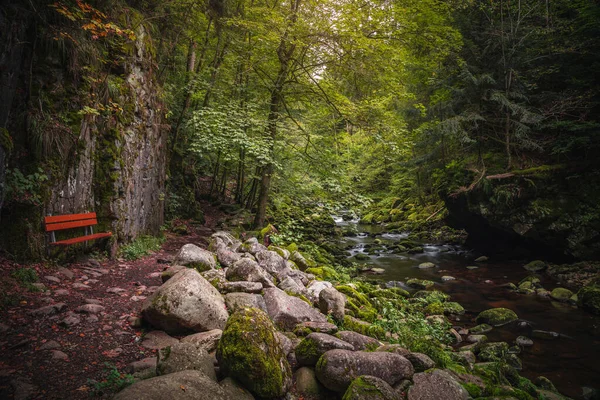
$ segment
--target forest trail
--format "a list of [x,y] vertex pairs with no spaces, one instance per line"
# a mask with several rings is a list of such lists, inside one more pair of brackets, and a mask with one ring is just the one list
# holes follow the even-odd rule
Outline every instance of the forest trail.
[[[112,366],[121,372],[132,362],[154,356],[157,350],[143,340],[144,331],[140,326],[138,315],[142,302],[162,283],[160,274],[183,244],[194,243],[204,247],[218,219],[215,213],[211,213],[204,227],[190,230],[186,235],[167,234],[167,238],[160,251],[135,261],[115,260],[97,260],[92,258],[63,266],[52,266],[41,264],[30,265],[37,273],[47,292],[31,292],[15,283],[7,295],[19,296],[19,304],[0,310],[0,354],[0,398],[40,398],[47,399],[88,397],[88,393],[94,390],[94,381],[102,382]],[[24,266],[0,258],[0,269],[2,276],[9,279],[13,271]]]

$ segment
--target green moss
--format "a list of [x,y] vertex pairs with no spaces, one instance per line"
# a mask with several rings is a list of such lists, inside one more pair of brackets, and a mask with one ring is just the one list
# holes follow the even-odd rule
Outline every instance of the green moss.
[[462,386],[466,389],[470,396],[474,398],[481,397],[482,393],[482,389],[477,385],[472,383],[463,383]]
[[443,304],[444,315],[445,314],[463,315],[465,312],[464,308],[458,303],[456,302],[448,302]]
[[391,289],[377,289],[369,293],[369,296],[373,298],[396,299],[401,299],[410,297],[410,294],[406,291],[400,288],[393,288]]
[[594,314],[600,315],[600,287],[594,286],[588,286],[581,289],[577,294],[577,304],[584,309]]
[[424,314],[425,313],[429,315],[437,315],[444,314],[444,306],[442,303],[438,302],[433,302],[427,306],[424,310]]
[[408,280],[407,280],[406,284],[411,287],[421,289],[426,289],[433,286],[434,282],[428,280],[424,280],[413,278]]
[[335,281],[339,280],[339,275],[336,270],[330,267],[322,266],[324,267],[314,267],[306,269],[305,272],[314,275],[320,279],[330,281]]
[[236,379],[252,392],[261,397],[270,398],[282,396],[285,392],[291,378],[291,370],[276,336],[276,330],[268,316],[261,310],[253,308],[245,308],[234,313],[228,320],[217,349],[217,358],[224,373]]
[[298,345],[295,349],[295,354],[299,361],[301,360],[302,364],[311,365],[315,365],[319,360],[322,355],[315,341],[309,338],[304,338]]
[[371,307],[371,303],[366,296],[350,286],[346,285],[335,286],[337,290],[342,293],[354,300],[358,304],[362,306]]
[[385,330],[379,326],[373,325],[363,321],[357,320],[347,315],[344,317],[343,328],[349,330],[378,339],[385,339]]
[[503,308],[494,308],[483,311],[479,314],[476,319],[478,323],[483,323],[488,324],[494,326],[501,326],[517,320],[518,318],[517,314],[513,311],[509,309]]
[[425,303],[429,304],[433,302],[438,302],[443,303],[450,299],[450,296],[440,291],[435,290],[431,291],[421,290],[414,293],[412,297],[422,299],[426,302]]

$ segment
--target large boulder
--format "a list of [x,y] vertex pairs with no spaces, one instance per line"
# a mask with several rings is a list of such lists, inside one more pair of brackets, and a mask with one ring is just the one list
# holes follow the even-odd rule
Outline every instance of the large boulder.
[[245,308],[257,308],[267,313],[266,305],[262,295],[258,294],[242,293],[230,293],[225,295],[225,302],[228,310],[232,313],[238,310]]
[[596,286],[588,286],[581,289],[577,294],[577,304],[584,309],[596,315],[600,315],[600,287]]
[[289,259],[295,263],[301,271],[304,271],[310,267],[309,263],[301,253],[297,251],[293,251],[295,252],[292,252]]
[[467,400],[469,397],[468,393],[448,372],[441,370],[434,370],[430,372],[417,373],[413,377],[413,384],[408,393],[408,400]]
[[215,255],[209,251],[201,248],[193,244],[186,244],[179,250],[172,264],[185,266],[196,269],[201,272],[211,269],[215,269],[217,267],[217,263]]
[[192,343],[198,347],[202,348],[208,352],[212,352],[216,350],[219,341],[222,335],[222,331],[218,329],[209,331],[198,333],[186,336],[181,339],[181,343]]
[[227,268],[233,266],[235,262],[237,262],[242,256],[238,253],[234,252],[229,249],[225,247],[219,247],[216,252],[217,257],[219,264],[223,267]]
[[313,369],[306,367],[300,367],[294,374],[294,387],[297,394],[299,395],[308,397],[309,399],[316,398],[320,398],[321,395],[324,395],[325,389],[319,382],[316,378],[315,374]]
[[165,375],[181,371],[190,370],[197,370],[203,372],[203,374],[215,381],[217,381],[212,358],[205,349],[191,342],[185,343],[178,343],[163,349],[158,352],[157,375]]
[[322,333],[311,333],[299,343],[295,350],[296,359],[300,365],[314,366],[322,355],[327,351],[335,349],[354,350],[354,346],[333,336]]
[[400,394],[395,391],[388,383],[379,378],[371,376],[361,376],[353,380],[343,396],[343,400],[400,400]]
[[381,344],[378,340],[362,334],[352,331],[341,331],[336,333],[336,337],[340,338],[340,339],[353,345],[356,350],[370,350],[377,349]]
[[221,370],[224,375],[234,378],[257,396],[265,398],[276,398],[285,394],[291,385],[291,369],[282,346],[277,336],[275,327],[267,315],[261,310],[254,308],[246,308],[236,312],[230,317],[224,330],[216,354]]
[[242,258],[234,263],[232,267],[228,268],[226,272],[226,278],[230,281],[239,281],[256,282],[260,283],[265,287],[274,287],[274,279],[268,272],[261,268],[257,262],[248,258]]
[[303,295],[306,293],[306,289],[302,283],[297,281],[288,275],[284,280],[279,283],[278,287],[284,291],[298,295]]
[[328,315],[330,314],[335,320],[340,321],[344,321],[345,311],[345,307],[346,301],[344,295],[334,288],[332,287],[320,291],[319,296],[319,308],[322,313]]
[[290,296],[283,291],[277,288],[264,289],[264,298],[267,308],[268,314],[278,327],[287,331],[291,331],[300,323],[306,321],[323,322],[327,322],[327,318],[317,310],[299,298]]
[[156,377],[139,381],[119,392],[113,399],[116,400],[169,400],[173,399],[184,400],[211,399],[212,400],[234,400],[234,398],[228,396],[218,383],[200,371],[194,370],[187,370],[166,375]]
[[217,250],[221,245],[221,244],[227,247],[233,251],[237,251],[241,244],[241,242],[234,237],[229,233],[224,231],[219,231],[211,235],[211,249]]
[[178,273],[161,286],[154,294],[147,299],[142,308],[142,315],[150,324],[170,334],[178,334],[192,331],[201,332],[216,329],[222,329],[227,321],[228,315],[223,298],[219,292],[204,278],[196,270],[188,269]]
[[307,288],[307,292],[309,299],[315,303],[319,301],[320,292],[328,288],[332,288],[334,286],[330,282],[324,281],[314,280],[308,284]]
[[285,274],[281,274],[285,271],[289,270],[285,259],[276,252],[267,250],[259,252],[255,255],[258,262],[260,266],[270,274],[277,277],[281,279]]
[[227,377],[219,383],[222,388],[225,392],[228,397],[233,400],[254,400],[254,396],[250,392],[244,388],[237,382],[233,378]]
[[243,252],[255,255],[260,252],[268,250],[267,249],[264,245],[260,244],[256,238],[250,238],[243,243],[240,249]]
[[505,325],[512,322],[518,320],[517,314],[513,311],[509,309],[503,308],[494,308],[483,311],[479,314],[476,319],[477,323],[482,324],[487,324],[495,327]]
[[397,354],[385,352],[369,352],[342,350],[336,350],[327,351],[319,360],[316,367],[316,375],[320,382],[328,389],[338,392],[345,392],[352,381],[356,378],[362,375],[367,375],[382,379],[392,386],[404,379],[412,377],[414,370],[412,364],[404,357]]

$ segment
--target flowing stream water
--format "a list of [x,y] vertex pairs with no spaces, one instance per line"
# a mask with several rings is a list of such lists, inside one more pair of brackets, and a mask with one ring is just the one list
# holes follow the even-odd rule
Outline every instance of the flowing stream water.
[[[560,333],[559,339],[549,340],[533,339],[534,345],[523,349],[520,355],[523,365],[522,375],[532,380],[539,376],[544,376],[550,379],[562,394],[578,399],[583,398],[583,387],[600,388],[600,318],[567,304],[534,295],[525,295],[512,292],[502,285],[511,282],[516,284],[531,273],[522,268],[523,263],[490,260],[484,263],[473,263],[476,255],[468,249],[456,246],[423,244],[424,252],[419,254],[394,254],[384,251],[358,263],[385,270],[382,274],[369,276],[385,283],[392,281],[411,292],[416,290],[404,286],[403,282],[410,278],[426,279],[436,282],[433,288],[448,294],[465,308],[466,314],[454,319],[453,325],[468,327],[476,325],[475,318],[480,311],[496,307],[504,307],[515,311],[523,324],[516,323],[494,329],[486,335],[490,342],[504,341],[512,345],[517,336],[522,335],[529,337],[533,329]],[[346,228],[355,228],[359,235],[343,238],[351,257],[359,253],[367,254],[366,248],[377,239],[388,246],[405,238],[409,235],[383,233],[381,226],[359,225],[357,220],[344,221],[341,217],[334,216],[337,225]],[[551,290],[560,285],[547,277],[539,275],[544,289]],[[436,267],[429,269],[419,269],[418,265],[425,262],[435,263]],[[443,281],[441,276],[453,276],[455,280]],[[468,270],[467,266],[478,266]]]

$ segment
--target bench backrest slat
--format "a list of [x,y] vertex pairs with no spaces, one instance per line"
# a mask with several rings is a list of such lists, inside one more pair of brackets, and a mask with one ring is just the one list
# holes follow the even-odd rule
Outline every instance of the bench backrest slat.
[[67,229],[90,226],[97,225],[96,213],[87,213],[83,214],[73,214],[69,215],[49,216],[44,218],[45,224],[45,230],[48,232]]

